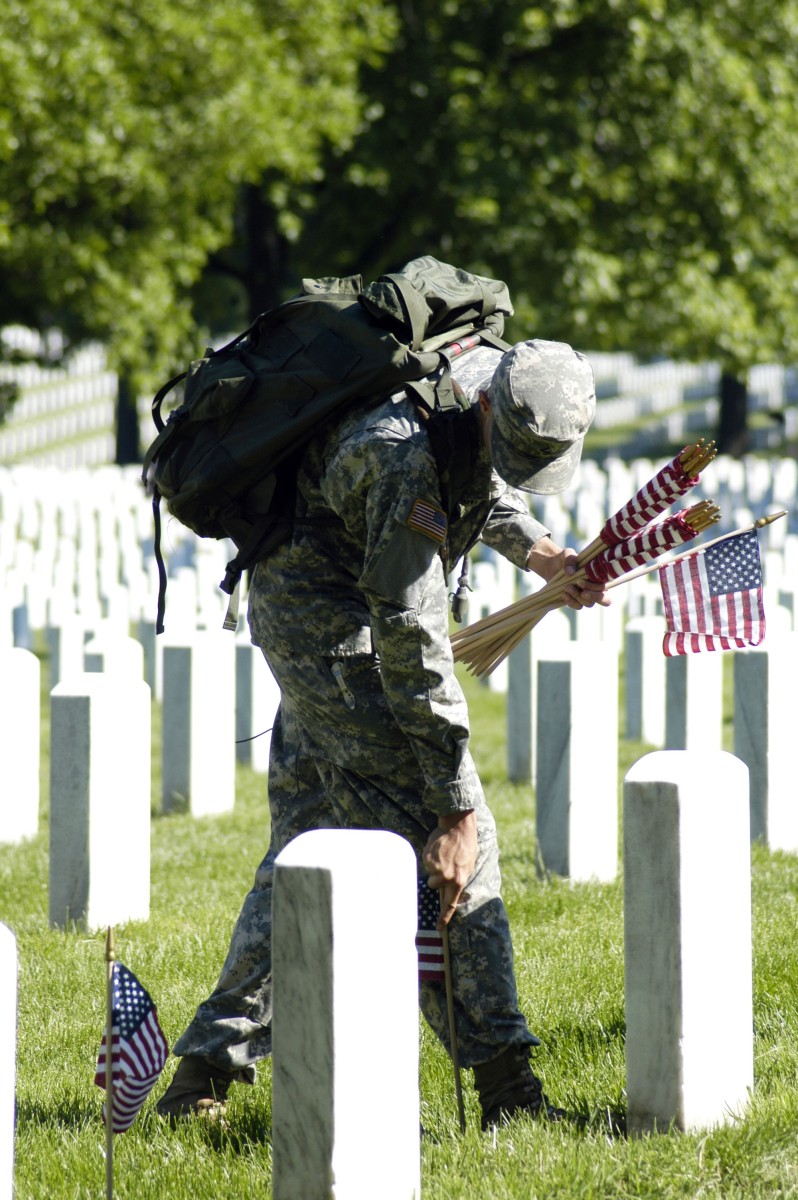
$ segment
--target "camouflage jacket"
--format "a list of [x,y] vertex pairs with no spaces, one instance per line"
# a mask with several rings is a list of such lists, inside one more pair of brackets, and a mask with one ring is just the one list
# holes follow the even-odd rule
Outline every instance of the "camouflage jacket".
[[[525,497],[506,486],[493,471],[487,452],[480,444],[476,464],[451,532],[441,505],[438,471],[422,421],[414,405],[401,393],[374,407],[350,413],[308,446],[299,471],[295,528],[292,539],[257,567],[250,588],[250,605],[258,605],[258,623],[267,659],[270,644],[332,659],[376,653],[388,708],[411,743],[425,780],[424,803],[432,812],[445,813],[472,808],[482,789],[468,749],[469,726],[466,702],[453,670],[448,621],[448,585],[439,551],[447,540],[451,563],[474,535],[523,569],[532,544],[549,531],[531,517]],[[467,372],[457,371],[462,385],[470,396],[495,362],[498,351],[477,350]],[[479,439],[476,411],[462,413],[462,421],[474,423],[468,435]]]

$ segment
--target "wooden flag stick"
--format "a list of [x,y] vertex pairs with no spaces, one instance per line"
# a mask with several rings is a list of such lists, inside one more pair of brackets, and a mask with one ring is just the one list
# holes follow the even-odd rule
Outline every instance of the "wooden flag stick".
[[444,965],[445,984],[451,1048],[459,1121],[461,1133],[466,1133],[466,1126],[458,1045],[455,1022],[451,965],[448,931],[448,927],[444,926],[441,931]]
[[113,966],[115,959],[115,951],[113,927],[108,925],[106,943],[106,1054],[105,1071],[106,1093],[106,1194],[107,1200],[113,1200],[113,1065],[112,1042],[113,1006]]

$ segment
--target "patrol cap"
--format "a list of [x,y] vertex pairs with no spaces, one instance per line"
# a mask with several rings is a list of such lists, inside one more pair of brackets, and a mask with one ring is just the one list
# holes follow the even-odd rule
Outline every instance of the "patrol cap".
[[488,392],[493,415],[490,437],[491,458],[496,471],[509,484],[522,490],[543,494],[555,494],[567,487],[580,461],[585,434],[594,419],[596,402],[593,372],[587,358],[566,343],[534,339],[516,344],[502,356],[491,378]]

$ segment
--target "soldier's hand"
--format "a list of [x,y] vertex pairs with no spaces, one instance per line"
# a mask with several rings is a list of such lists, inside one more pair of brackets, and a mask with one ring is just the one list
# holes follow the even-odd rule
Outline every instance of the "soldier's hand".
[[466,812],[440,816],[438,828],[430,834],[422,856],[424,864],[429,872],[428,884],[431,888],[440,890],[440,901],[441,915],[437,928],[443,928],[451,920],[463,891],[474,872],[477,854],[477,822],[474,810]]
[[[568,575],[574,575],[578,570],[576,562],[577,554],[573,549],[562,549],[547,536],[535,543],[528,555],[527,566],[547,582],[563,571]],[[584,578],[572,580],[566,584],[563,593],[563,603],[574,610],[595,605],[610,606],[611,599],[604,584],[596,583]]]

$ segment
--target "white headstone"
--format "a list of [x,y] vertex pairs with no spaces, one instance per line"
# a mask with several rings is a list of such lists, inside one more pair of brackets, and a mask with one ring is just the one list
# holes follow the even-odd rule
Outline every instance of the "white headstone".
[[15,1109],[18,957],[15,936],[7,926],[0,924],[0,1196],[5,1200],[10,1200],[13,1194]]
[[232,811],[235,799],[235,644],[232,633],[218,630],[188,632],[179,644],[174,636],[165,642],[163,649],[162,796],[164,812],[186,803],[194,817]]
[[52,619],[45,633],[50,653],[50,684],[51,688],[65,678],[84,672],[84,648],[86,640],[86,627],[83,618],[75,614],[65,614]]
[[89,673],[63,680],[51,692],[50,880],[50,925],[64,927],[74,921],[93,929],[148,917],[150,882],[151,760],[151,694],[145,682],[120,675]]
[[[488,616],[513,603],[515,597],[515,580],[516,568],[504,558],[496,554],[471,564],[471,593],[468,598],[468,608],[465,620],[469,625]],[[506,692],[508,685],[508,664],[506,658],[482,681],[491,691]]]
[[136,636],[143,649],[144,657],[144,677],[150,688],[154,698],[159,702],[162,700],[162,679],[163,637],[157,634],[155,621],[143,617],[138,622],[136,628]]
[[280,689],[260,649],[242,638],[236,642],[236,756],[238,761],[261,773],[268,772],[271,732],[280,701]]
[[[415,938],[417,923],[416,860],[407,841],[386,831],[327,831],[303,833],[287,846],[276,860],[273,900],[273,1200],[417,1200],[420,1196],[418,1056],[418,974]],[[379,1052],[390,1030],[389,1068]],[[391,895],[390,905],[373,904],[376,895]]]
[[40,720],[40,662],[32,652],[20,648],[0,649],[0,760],[3,772],[2,800],[0,804],[0,843],[16,843],[37,833],[39,816]]
[[625,628],[625,734],[627,739],[642,741],[659,748],[665,745],[665,658],[662,648],[663,636],[665,629],[663,621],[656,617],[634,617],[627,622]]
[[[507,756],[508,778],[514,782],[528,782],[534,779],[536,754],[535,725],[537,682],[537,663],[540,656],[545,656],[555,647],[569,644],[571,637],[571,626],[562,609],[546,613],[542,620],[519,644],[508,657],[507,738]],[[529,588],[521,594],[530,594]]]
[[102,635],[89,639],[84,648],[84,669],[88,672],[103,672],[123,675],[135,679],[144,679],[144,651],[140,642],[119,632],[105,629]]
[[798,799],[794,775],[795,684],[798,673],[798,635],[791,633],[772,638],[769,632],[767,641],[760,649],[733,654],[734,688],[734,752],[749,768],[751,839],[764,839],[771,850],[798,853]]
[[538,662],[537,745],[536,757],[536,827],[540,853],[545,869],[576,881],[615,879],[617,870],[618,812],[618,665],[616,652],[601,642],[589,644],[570,643]]
[[672,1122],[685,1131],[732,1122],[742,1112],[753,1084],[753,1038],[750,863],[747,767],[727,752],[657,751],[640,759],[628,772],[624,784],[624,887],[627,1092],[629,1131],[667,1130]]
[[665,670],[666,708],[665,745],[666,749],[706,751],[720,750],[722,743],[723,695],[723,671],[724,653],[720,650],[667,657]]

